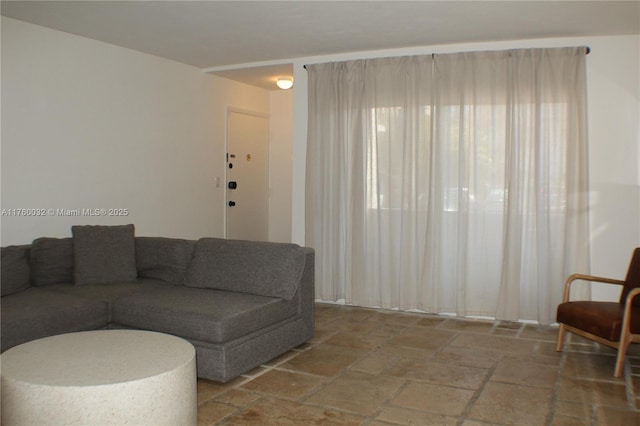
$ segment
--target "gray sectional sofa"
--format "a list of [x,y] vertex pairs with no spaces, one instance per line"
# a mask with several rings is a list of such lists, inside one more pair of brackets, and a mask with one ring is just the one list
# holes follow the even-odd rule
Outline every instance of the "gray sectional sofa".
[[314,253],[312,249],[289,244],[204,238],[197,241],[155,237],[135,237],[133,225],[116,226],[73,226],[70,238],[38,238],[29,245],[3,247],[1,263],[1,351],[34,339],[57,334],[96,329],[130,328],[169,333],[190,341],[196,348],[198,377],[225,382],[307,341],[314,334]]

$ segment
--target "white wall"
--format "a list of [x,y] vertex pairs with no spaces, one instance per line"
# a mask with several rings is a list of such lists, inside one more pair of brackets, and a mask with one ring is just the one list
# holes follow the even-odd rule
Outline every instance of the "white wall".
[[[632,249],[640,245],[640,36],[593,38],[590,42],[592,52],[587,59],[589,110],[591,216],[591,241],[592,271],[594,275],[623,278],[629,262]],[[619,293],[609,286],[596,285],[593,294],[594,299],[618,300]]]
[[224,187],[215,188],[215,177],[219,175],[224,183],[226,105],[268,112],[270,99],[267,91],[203,73],[198,69],[168,60],[11,19],[2,17],[1,81],[2,85],[1,178],[1,209],[128,209],[127,217],[72,217],[48,214],[44,217],[21,217],[2,215],[1,245],[27,243],[39,236],[69,236],[71,224],[136,224],[136,234],[191,238],[223,235]]
[[271,111],[270,122],[270,164],[269,237],[270,241],[281,242],[291,242],[291,229],[292,153],[293,111],[293,90],[279,90],[270,92]]
[[[640,36],[618,36],[535,40],[422,47],[294,59],[294,92],[270,92],[209,75],[186,65],[2,17],[2,78],[1,208],[128,208],[130,213],[126,218],[104,217],[1,217],[1,245],[26,243],[39,236],[68,236],[73,223],[135,223],[138,235],[158,235],[191,238],[223,235],[224,188],[214,188],[215,177],[219,175],[224,183],[225,126],[227,105],[255,111],[273,112],[272,156],[292,158],[290,189],[284,186],[287,170],[272,163],[272,198],[287,203],[285,193],[292,192],[290,218],[285,214],[271,225],[274,240],[288,241],[284,223],[290,220],[290,240],[304,245],[304,191],[307,127],[307,76],[303,64],[375,57],[493,49],[587,45],[593,49],[587,59],[590,141],[592,274],[623,278],[632,248],[640,245]],[[293,98],[293,148],[288,154],[286,129],[288,96]],[[617,297],[617,293],[597,288],[594,296]]]
[[[304,219],[304,186],[307,128],[307,74],[303,67],[307,64],[377,57],[536,47],[591,46],[591,52],[587,59],[587,73],[590,157],[591,217],[591,274],[623,279],[633,247],[640,246],[640,77],[640,35],[593,37],[514,41],[495,43],[478,43],[351,53],[318,57],[299,58],[294,61],[294,78],[296,82],[294,97],[293,175],[292,236],[294,242],[304,244],[305,238]],[[595,286],[594,298],[618,299],[618,290]]]

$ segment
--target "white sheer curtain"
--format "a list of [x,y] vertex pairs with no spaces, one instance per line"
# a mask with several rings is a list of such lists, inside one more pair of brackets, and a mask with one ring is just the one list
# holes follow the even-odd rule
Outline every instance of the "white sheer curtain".
[[307,66],[309,77],[309,126],[307,156],[306,244],[316,249],[316,296],[320,299],[361,305],[493,317],[510,320],[535,320],[545,324],[555,321],[555,306],[561,301],[563,281],[569,273],[589,270],[585,57],[585,48],[559,48],[467,53],[363,60]]

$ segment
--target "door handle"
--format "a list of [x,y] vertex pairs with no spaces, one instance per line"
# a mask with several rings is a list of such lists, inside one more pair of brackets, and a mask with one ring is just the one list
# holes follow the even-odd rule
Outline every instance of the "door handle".
[[229,207],[232,207],[236,205],[235,201],[229,201],[228,203]]
[[230,181],[228,184],[228,188],[231,189],[236,189],[237,187],[237,182],[233,181]]

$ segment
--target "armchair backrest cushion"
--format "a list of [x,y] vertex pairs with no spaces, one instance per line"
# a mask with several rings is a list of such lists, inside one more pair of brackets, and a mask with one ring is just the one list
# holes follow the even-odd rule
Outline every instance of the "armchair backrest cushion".
[[[621,294],[620,303],[626,303],[626,298],[629,293],[635,288],[640,287],[640,246],[634,250],[625,280],[625,283]],[[633,304],[635,306],[640,306],[640,296],[634,297]]]

